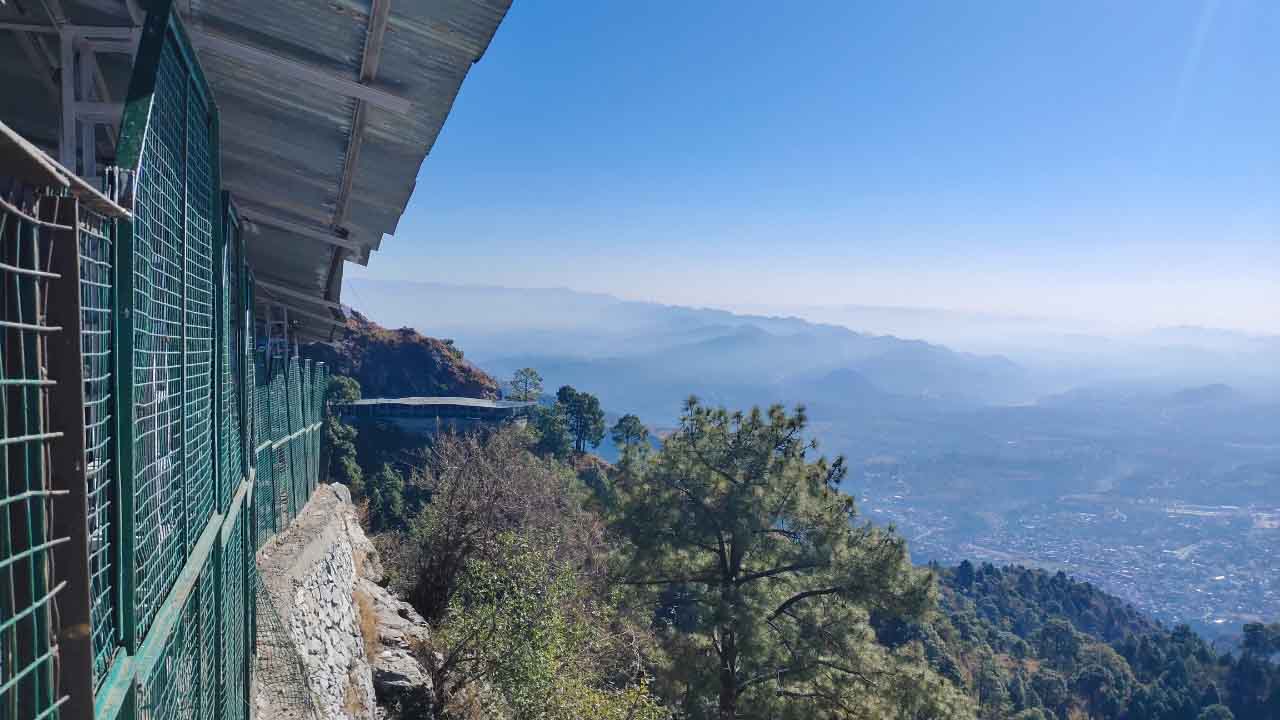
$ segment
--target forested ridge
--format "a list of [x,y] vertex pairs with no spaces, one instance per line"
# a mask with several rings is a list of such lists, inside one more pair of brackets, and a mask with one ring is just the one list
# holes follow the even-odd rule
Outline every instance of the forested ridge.
[[932,665],[978,700],[983,718],[1113,718],[1125,720],[1218,720],[1222,718],[1265,720],[1280,718],[1280,666],[1273,660],[1280,649],[1280,624],[1244,626],[1242,646],[1229,653],[1216,650],[1186,625],[1169,628],[1156,623],[1123,601],[1064,574],[1015,566],[975,565],[966,561],[955,568],[934,568],[939,587],[939,613],[932,623],[904,627],[888,623],[877,630],[882,640],[891,644],[905,637],[923,637]]
[[[1247,626],[1241,648],[1219,653],[1187,627],[1162,627],[1125,602],[1060,573],[966,562],[954,568],[911,566],[901,536],[867,522],[841,487],[843,459],[822,457],[808,435],[804,409],[724,410],[689,400],[678,428],[655,449],[638,417],[624,416],[607,429],[597,398],[568,386],[544,395],[537,373],[527,368],[514,379],[512,395],[545,400],[527,426],[420,443],[381,429],[360,433],[330,417],[330,476],[351,486],[388,567],[389,582],[432,626],[432,641],[416,651],[434,679],[429,693],[401,700],[389,713],[402,718],[689,720],[848,718],[1206,720],[1280,718],[1280,626]],[[614,466],[589,454],[609,434],[622,450]],[[334,381],[334,400],[359,397],[359,385],[344,377]]]
[[303,350],[306,356],[326,363],[332,374],[351,377],[358,383],[366,397],[455,396],[492,398],[498,396],[499,384],[488,375],[465,360],[462,351],[451,340],[427,337],[408,327],[392,329],[382,327],[355,310],[348,309],[346,325],[337,331],[338,336],[333,343],[312,343]]

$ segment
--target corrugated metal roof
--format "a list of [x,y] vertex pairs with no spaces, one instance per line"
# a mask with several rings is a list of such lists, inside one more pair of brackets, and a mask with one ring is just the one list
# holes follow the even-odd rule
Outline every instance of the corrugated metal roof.
[[[175,0],[174,5],[183,17],[220,110],[224,185],[232,194],[246,224],[249,260],[260,283],[258,297],[294,308],[295,332],[304,339],[327,338],[334,327],[323,320],[332,316],[340,301],[341,257],[366,264],[385,232],[393,234],[412,192],[419,167],[436,140],[469,67],[481,57],[510,6],[510,0]],[[37,141],[56,141],[58,120],[55,96],[35,101],[42,71],[26,60],[16,34],[0,33],[0,81],[29,97],[25,114],[14,110],[12,124],[25,134],[33,125],[49,132]],[[126,0],[60,0],[70,23],[114,26],[133,24]],[[0,20],[54,26],[54,20],[41,10],[19,17],[11,5],[0,3]],[[366,48],[377,4],[389,3],[380,45]],[[369,50],[379,57],[373,78],[361,77]],[[57,34],[40,36],[56,57]],[[9,77],[7,58],[26,69]],[[23,122],[44,116],[43,122]]]
[[[259,278],[336,304],[342,275],[333,265],[336,251],[365,264],[385,233],[394,233],[412,191],[419,167],[436,139],[469,68],[483,54],[510,5],[510,0],[450,0],[431,2],[391,2],[375,78],[364,84],[409,103],[408,111],[364,101],[363,134],[340,227],[349,247],[343,248],[278,227],[283,223],[323,233],[333,230],[358,100],[316,82],[302,81],[288,70],[294,62],[349,81],[359,81],[373,5],[367,0],[272,0],[190,0],[185,16],[222,114],[224,181],[252,226],[248,256]],[[264,64],[209,41],[223,39],[266,53],[285,62]],[[274,298],[316,315],[327,315],[332,306],[278,295]],[[331,329],[301,317],[303,336],[327,336]]]

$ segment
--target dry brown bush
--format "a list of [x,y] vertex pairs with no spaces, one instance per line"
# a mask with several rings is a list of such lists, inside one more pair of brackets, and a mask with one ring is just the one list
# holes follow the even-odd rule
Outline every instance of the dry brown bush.
[[591,577],[601,573],[605,547],[603,522],[584,508],[585,490],[572,471],[550,459],[541,458],[528,451],[526,434],[514,428],[491,434],[443,435],[433,444],[426,465],[415,470],[413,482],[418,483],[431,499],[420,515],[412,521],[406,547],[388,553],[400,567],[393,570],[408,587],[411,603],[432,624],[443,618],[466,563],[491,551],[498,536],[508,532],[531,533],[556,537],[560,557]]
[[377,654],[380,641],[376,613],[372,598],[365,592],[358,588],[353,592],[353,603],[356,610],[359,630],[362,638],[366,659],[372,660]]

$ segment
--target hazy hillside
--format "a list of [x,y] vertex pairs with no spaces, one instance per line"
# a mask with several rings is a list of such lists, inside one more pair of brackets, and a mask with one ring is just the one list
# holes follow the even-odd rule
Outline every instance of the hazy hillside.
[[421,283],[367,283],[353,280],[351,296],[370,317],[390,326],[408,325],[432,336],[454,338],[477,364],[499,377],[525,365],[539,368],[550,386],[569,383],[599,395],[606,407],[640,413],[658,424],[675,417],[684,398],[693,392],[712,401],[738,405],[769,402],[819,402],[827,394],[813,379],[837,371],[855,371],[880,393],[932,401],[1005,402],[1031,399],[1035,393],[1022,369],[1005,358],[959,353],[921,341],[861,333],[843,327],[810,323],[794,318],[739,315],[723,311],[623,301],[607,296],[566,291],[468,287]]
[[825,453],[845,455],[851,463],[849,486],[876,520],[903,528],[916,561],[973,559],[1051,567],[1088,579],[1167,622],[1188,622],[1211,634],[1280,616],[1280,579],[1266,559],[1280,552],[1280,383],[1255,383],[1272,341],[1224,331],[1177,327],[1122,339],[1059,335],[1052,361],[1072,372],[1065,374],[1033,359],[1024,365],[1001,356],[962,353],[934,344],[799,320],[633,302],[563,290],[517,290],[400,283],[356,284],[351,299],[368,305],[371,316],[391,325],[410,324],[434,336],[455,338],[478,365],[499,379],[526,365],[542,372],[549,392],[564,383],[596,394],[609,414],[636,413],[653,428],[668,427],[686,396],[697,393],[705,402],[739,408],[763,403],[806,404],[814,435]]

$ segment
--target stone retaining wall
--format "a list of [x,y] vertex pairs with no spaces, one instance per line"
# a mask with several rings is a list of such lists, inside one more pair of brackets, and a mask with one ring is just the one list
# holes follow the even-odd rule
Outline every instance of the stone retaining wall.
[[[310,696],[321,720],[375,720],[387,716],[385,711],[431,691],[430,675],[415,658],[430,636],[425,621],[408,605],[381,587],[383,573],[375,549],[361,529],[347,489],[339,485],[320,486],[292,526],[267,542],[258,554],[259,573],[268,594],[298,652],[306,673]],[[304,708],[290,706],[283,698],[291,695],[260,686],[255,689],[255,717],[309,720]],[[362,626],[374,637],[364,637]]]

